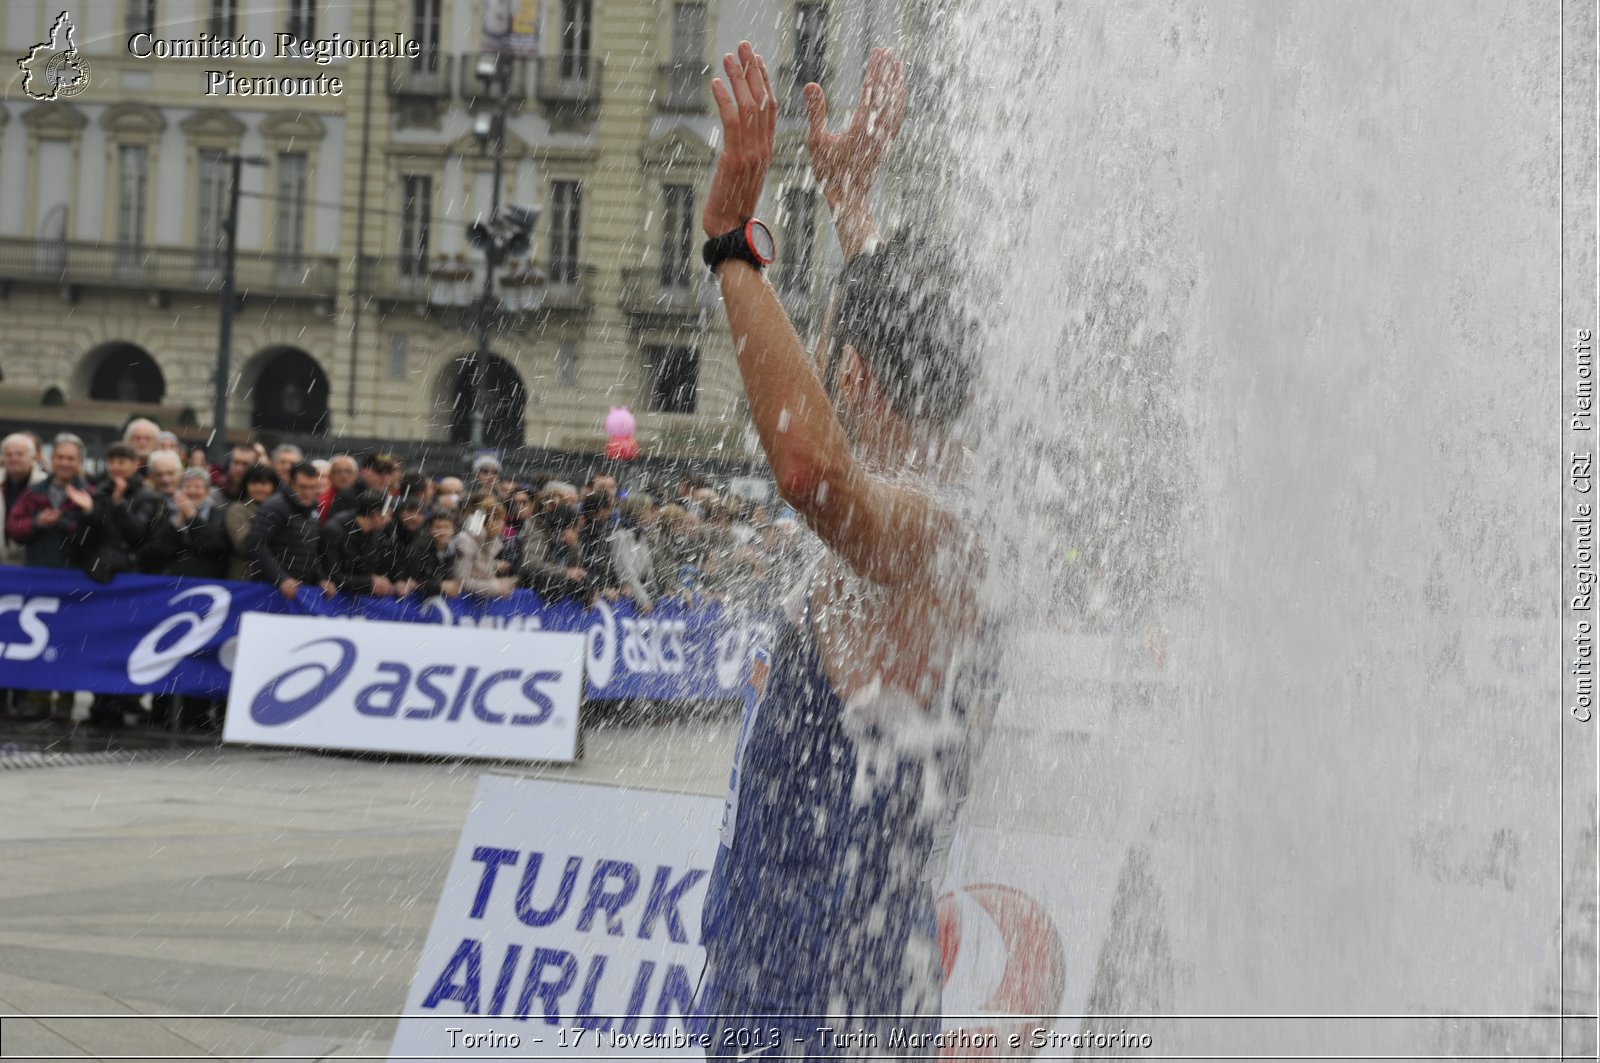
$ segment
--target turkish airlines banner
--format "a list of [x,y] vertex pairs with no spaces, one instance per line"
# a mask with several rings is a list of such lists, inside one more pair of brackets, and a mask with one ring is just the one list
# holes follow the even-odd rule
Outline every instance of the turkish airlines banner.
[[[452,1058],[464,1049],[533,1058],[626,1057],[704,1057],[713,1035],[695,1000],[705,956],[700,938],[701,916],[723,808],[721,798],[485,775],[479,782],[391,1049],[391,1058]],[[1064,837],[974,828],[958,833],[938,905],[946,1022],[936,1044],[859,1045],[885,1057],[934,1052],[941,1058],[1072,1057],[1076,1047],[1141,1047],[1085,1032],[1079,1022],[1105,944],[1122,849]]]
[[640,615],[630,603],[598,601],[592,610],[573,602],[547,604],[528,590],[490,601],[472,598],[380,599],[357,595],[324,596],[317,588],[303,588],[292,602],[268,585],[126,574],[100,585],[76,571],[0,566],[0,687],[124,694],[160,692],[219,699],[227,697],[236,663],[240,618],[251,613],[380,621],[497,632],[558,631],[586,636],[585,691],[590,698],[735,700],[753,645],[771,628],[766,616],[707,603],[692,608],[664,602],[648,615]]

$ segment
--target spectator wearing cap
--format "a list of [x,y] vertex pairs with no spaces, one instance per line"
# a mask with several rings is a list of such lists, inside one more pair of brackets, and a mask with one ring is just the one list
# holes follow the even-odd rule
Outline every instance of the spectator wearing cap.
[[75,435],[64,433],[56,436],[51,449],[51,474],[24,492],[4,522],[6,540],[26,545],[25,563],[31,567],[52,568],[74,567],[82,555],[89,533],[88,521],[93,509],[93,497],[81,474],[84,448],[82,440]]
[[171,452],[178,455],[180,459],[180,468],[183,462],[183,452],[181,443],[176,434],[170,431],[165,430],[158,432],[155,451],[162,451]]
[[543,493],[544,502],[541,508],[547,511],[553,506],[558,505],[566,506],[576,513],[579,502],[579,496],[577,488],[573,484],[560,480],[551,480],[546,483]]
[[321,528],[316,509],[318,477],[315,467],[303,462],[292,467],[288,487],[261,505],[251,532],[249,546],[264,581],[274,584],[286,598],[294,599],[303,584],[318,584],[328,597],[337,592],[329,577],[321,549]]
[[415,500],[425,512],[432,507],[435,490],[433,481],[420,473],[413,472],[404,474],[399,478],[398,497],[401,501]]
[[396,587],[388,575],[392,568],[395,548],[390,532],[389,498],[375,491],[364,491],[357,499],[353,509],[330,521],[322,536],[326,567],[335,586],[340,592],[386,597],[395,596]]
[[462,507],[465,496],[465,487],[461,478],[453,476],[447,476],[439,479],[434,500],[434,508],[454,513]]
[[13,433],[0,442],[0,462],[4,469],[4,484],[0,489],[4,496],[4,521],[0,523],[0,563],[11,565],[25,565],[27,551],[24,543],[12,539],[9,532],[10,518],[23,497],[31,489],[49,477],[37,464],[37,449],[32,439],[24,433]]
[[500,473],[500,463],[494,455],[484,454],[475,458],[472,466],[473,482],[473,492],[498,501],[500,497],[501,484]]
[[484,501],[474,509],[455,538],[456,558],[454,576],[459,581],[462,593],[491,598],[499,598],[509,596],[516,587],[516,580],[509,577],[501,559],[506,513],[504,506],[495,501]]
[[224,526],[229,546],[227,578],[240,581],[257,581],[261,579],[260,568],[249,546],[250,535],[261,505],[279,493],[280,485],[276,473],[268,465],[252,465],[242,477],[242,497],[223,508]]
[[363,460],[360,470],[360,478],[365,489],[387,496],[393,494],[399,469],[399,465],[392,455],[381,453],[371,453]]

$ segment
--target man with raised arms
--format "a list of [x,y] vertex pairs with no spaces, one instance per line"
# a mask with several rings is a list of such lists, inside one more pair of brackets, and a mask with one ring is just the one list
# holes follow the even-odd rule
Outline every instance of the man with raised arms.
[[950,256],[930,241],[906,233],[879,243],[868,200],[874,177],[901,124],[906,99],[900,63],[885,49],[873,51],[857,109],[842,134],[828,133],[823,93],[807,84],[810,163],[827,196],[846,261],[816,370],[762,270],[779,252],[756,212],[773,151],[778,104],[765,61],[745,42],[713,85],[724,137],[704,210],[705,258],[720,284],[751,416],[780,492],[824,545],[781,612],[775,640],[756,652],[703,926],[708,962],[696,1010],[713,1018],[711,1058],[836,1058],[902,1033],[933,1035],[939,1028],[941,974],[933,891],[972,751],[969,738],[993,705],[989,626],[977,604],[986,557],[981,538],[957,511],[955,488],[962,454],[951,427],[970,401],[977,327],[958,298]]

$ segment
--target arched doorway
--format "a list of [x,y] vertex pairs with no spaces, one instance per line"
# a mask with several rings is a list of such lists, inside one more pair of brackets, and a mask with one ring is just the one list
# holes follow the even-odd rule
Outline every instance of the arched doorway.
[[298,348],[282,346],[264,349],[251,360],[258,366],[250,392],[252,428],[286,433],[324,435],[329,429],[329,383],[326,373],[312,356]]
[[492,354],[481,360],[476,355],[468,354],[457,358],[447,370],[446,400],[451,405],[450,442],[463,445],[471,441],[474,404],[477,395],[483,398],[484,446],[502,449],[522,447],[525,440],[526,387],[518,371],[503,357]]
[[103,344],[90,351],[84,362],[87,372],[85,391],[89,399],[126,403],[159,404],[165,396],[164,374],[149,352],[135,344],[120,341]]

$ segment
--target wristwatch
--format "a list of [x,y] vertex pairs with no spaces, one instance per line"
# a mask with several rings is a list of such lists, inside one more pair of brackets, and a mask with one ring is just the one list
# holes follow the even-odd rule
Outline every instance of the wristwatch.
[[761,269],[775,261],[776,251],[775,241],[768,227],[758,219],[750,218],[739,228],[709,240],[703,246],[703,258],[708,268],[714,271],[718,265],[729,259],[743,260]]

